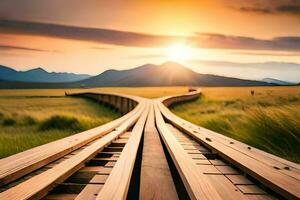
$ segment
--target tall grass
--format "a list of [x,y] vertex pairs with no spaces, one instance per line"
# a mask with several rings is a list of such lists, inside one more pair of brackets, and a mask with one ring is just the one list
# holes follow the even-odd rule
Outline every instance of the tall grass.
[[113,92],[141,96],[151,98],[185,93],[188,87],[141,87],[135,88],[127,87],[113,88],[74,89],[51,89],[9,90],[0,90],[0,158],[2,158],[39,145],[71,135],[81,131],[95,127],[117,118],[121,115],[108,108],[86,99],[64,97],[65,92],[71,93],[82,92]]
[[1,111],[0,116],[0,158],[2,158],[28,149],[37,146],[77,133],[103,124],[119,117],[120,114],[104,106],[87,99],[73,98],[69,97],[53,98],[42,97],[24,98],[5,97],[7,98],[0,98],[0,107]]
[[241,130],[244,129],[244,132],[247,136],[244,141],[257,147],[270,152],[274,152],[280,156],[296,162],[300,162],[300,113],[295,111],[300,107],[292,106],[283,106],[285,107],[277,108],[261,109],[259,108],[251,110],[247,116],[242,124]]
[[233,138],[273,154],[298,163],[300,162],[300,108],[299,87],[285,88],[277,88],[275,87],[267,90],[264,88],[253,88],[257,91],[255,96],[251,96],[250,91],[248,94],[244,93],[247,88],[219,88],[218,93],[216,88],[208,88],[204,89],[204,95],[198,100],[188,103],[179,104],[171,108],[173,112],[187,120],[204,127]]

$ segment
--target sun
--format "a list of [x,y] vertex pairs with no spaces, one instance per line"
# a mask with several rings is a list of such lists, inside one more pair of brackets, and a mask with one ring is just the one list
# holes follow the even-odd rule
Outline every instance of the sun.
[[184,44],[174,44],[166,48],[166,55],[168,58],[169,59],[173,61],[185,61],[189,59],[190,57],[191,51],[190,53],[190,48]]

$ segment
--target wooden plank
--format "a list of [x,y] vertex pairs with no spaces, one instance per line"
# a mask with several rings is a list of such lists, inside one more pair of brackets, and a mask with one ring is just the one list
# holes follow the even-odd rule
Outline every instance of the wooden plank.
[[207,179],[209,179],[213,184],[216,189],[222,198],[228,200],[246,199],[244,195],[237,189],[237,187],[232,184],[225,176],[219,175],[207,175]]
[[200,154],[189,154],[189,156],[193,159],[203,159],[207,160],[207,159],[204,155],[199,153]]
[[124,116],[113,121],[93,129],[76,134],[47,144],[36,147],[31,149],[0,160],[0,186],[4,185],[14,180],[47,164],[77,149],[87,144],[92,141],[101,137],[110,132],[136,113],[138,111],[138,107],[131,112]]
[[102,188],[104,186],[101,184],[87,184],[86,186],[75,199],[76,200],[95,200],[98,193]]
[[139,108],[137,113],[121,125],[117,130],[110,133],[99,139],[91,145],[84,149],[80,152],[74,156],[64,161],[50,169],[21,183],[15,187],[11,188],[0,194],[0,199],[3,200],[36,198],[40,198],[47,194],[48,191],[52,189],[55,184],[62,182],[76,171],[82,167],[86,161],[90,159],[96,155],[98,151],[102,149],[110,143],[121,134],[130,128],[138,119],[144,110],[145,106],[146,106],[144,102],[138,106]]
[[223,161],[218,159],[213,159],[215,160],[209,160],[213,165],[220,166],[225,166],[228,164]]
[[131,132],[127,132],[123,134],[119,137],[122,139],[129,139],[131,134]]
[[189,154],[200,154],[200,151],[196,149],[197,150],[187,150],[185,151]]
[[246,195],[249,200],[275,200],[278,199],[270,195],[258,195],[253,194],[249,195]]
[[[96,158],[97,160],[99,159],[105,161],[110,161],[105,164],[105,168],[100,168],[96,175],[89,181],[89,183],[83,191],[79,194],[77,199],[96,199],[96,197],[98,193],[100,190],[96,189],[100,186],[98,185],[96,186],[98,187],[92,186],[90,185],[92,184],[101,184],[101,189],[104,186],[102,186],[106,181],[113,167],[118,159],[118,157],[110,156],[112,157],[106,158]],[[111,147],[115,148],[116,147],[121,151],[126,143],[119,143],[113,142],[115,143],[111,143],[107,148]],[[102,169],[108,169],[109,166],[110,170],[108,171]],[[121,139],[117,139],[116,141],[123,140]],[[114,160],[111,159],[114,158]],[[93,195],[90,194],[92,193]]]
[[92,184],[104,184],[107,179],[109,175],[95,175],[90,181],[89,183]]
[[106,151],[104,151],[102,152],[105,153],[110,153],[114,156],[118,156],[122,153],[118,152]]
[[268,166],[279,169],[278,170],[278,171],[298,180],[300,180],[300,165],[283,159],[258,149],[252,147],[251,146],[249,150],[249,145],[245,144],[222,135],[203,128],[202,127],[201,132],[205,132],[210,135],[213,139],[218,141],[223,144],[240,152],[248,156],[249,156],[258,161],[268,165]]
[[267,194],[266,192],[257,186],[255,185],[237,185],[237,186],[239,189],[240,190],[245,194]]
[[295,179],[300,180],[300,165],[273,155],[253,147],[249,151],[249,146],[243,143],[233,139],[201,127],[195,125],[178,117],[173,114],[166,108],[162,107],[165,112],[173,118],[173,122],[178,120],[178,126],[185,126],[185,128],[189,129],[191,134],[201,134],[212,138],[217,141],[246,155],[251,157],[256,160],[272,167],[276,167],[279,172],[287,175]]
[[156,124],[160,134],[168,150],[179,173],[189,195],[191,199],[222,199],[218,193],[215,189],[207,179],[196,166],[180,144],[177,142],[175,137],[170,131],[166,125],[158,108],[155,102],[155,112]]
[[96,198],[97,200],[120,199],[124,199],[126,198],[134,165],[139,146],[144,128],[148,113],[149,109],[149,102],[147,99],[146,104],[146,109],[144,109],[142,114],[135,125],[132,131],[128,141],[123,150],[119,158],[106,182]]
[[116,157],[112,156],[114,157],[104,158],[93,158],[93,160],[106,161],[116,162],[118,158],[119,157]]
[[210,160],[204,159],[193,159],[194,163],[197,165],[213,165],[208,161]]
[[170,199],[174,200],[178,199],[177,193],[164,152],[162,146],[159,136],[159,134],[156,129],[155,124],[153,102],[151,107],[145,128],[144,134],[144,138],[142,160],[141,174],[140,185],[140,193],[139,198],[144,200],[151,199]]
[[126,144],[128,140],[129,139],[120,139],[119,137],[119,139],[113,142],[113,143],[118,144],[118,143],[122,144]]
[[215,166],[211,165],[201,165],[197,164],[198,169],[200,169],[203,174],[209,174],[222,175],[222,173],[218,170],[217,170]]
[[289,176],[258,160],[242,152],[223,144],[217,140],[211,139],[207,140],[207,138],[212,138],[211,136],[204,132],[200,134],[196,134],[193,129],[188,126],[183,125],[182,120],[171,113],[160,102],[159,106],[160,110],[166,118],[174,124],[178,128],[182,129],[186,133],[187,133],[200,143],[204,144],[215,152],[216,152],[225,159],[232,163],[243,171],[257,179],[261,182],[266,186],[272,189],[283,196],[287,198],[294,199],[300,199],[300,182],[296,179]]
[[254,183],[245,177],[246,176],[240,175],[226,175],[226,176],[233,184],[246,185],[252,184]]
[[[296,169],[298,173],[300,169],[300,165],[271,154],[253,147],[251,147],[251,151],[249,151],[248,147],[250,146],[241,142],[225,136],[214,132],[205,128],[201,127],[201,129],[197,129],[202,131],[200,132],[204,132],[208,133],[213,136],[221,139],[220,142],[224,142],[224,144],[225,144],[252,157],[256,157],[256,159],[262,162],[271,166],[277,166],[281,168],[288,166],[295,169]],[[193,128],[199,128],[199,127],[193,124],[192,125]]]
[[106,162],[105,167],[114,167],[114,166],[116,162],[111,162],[111,161],[107,163]]
[[241,173],[229,166],[215,166],[222,174],[229,175],[237,175]]

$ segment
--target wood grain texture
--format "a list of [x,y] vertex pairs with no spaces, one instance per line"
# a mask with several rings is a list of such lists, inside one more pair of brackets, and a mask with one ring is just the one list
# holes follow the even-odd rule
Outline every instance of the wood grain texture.
[[157,102],[155,105],[155,112],[156,124],[160,134],[171,156],[184,184],[189,195],[191,199],[209,199],[213,200],[222,199],[216,190],[211,183],[205,176],[197,167],[193,162],[193,160],[185,153],[183,148],[176,140],[176,139],[167,127],[163,119],[158,107]]
[[[124,112],[130,111],[132,106],[137,105],[132,111],[120,118],[102,126],[26,151],[4,159],[0,160],[0,186],[8,183],[37,169],[45,166],[40,174],[29,173],[28,178],[0,194],[0,200],[21,199],[38,199],[43,197],[53,188],[76,172],[83,173],[98,173],[80,193],[77,199],[126,199],[141,139],[145,127],[144,148],[142,160],[140,191],[140,199],[178,199],[175,188],[162,147],[160,136],[174,164],[191,199],[271,199],[275,198],[258,186],[254,184],[246,178],[250,176],[274,192],[288,199],[300,199],[300,165],[291,162],[249,146],[245,144],[201,127],[197,126],[174,115],[166,106],[179,102],[198,98],[200,93],[197,89],[191,92],[180,96],[171,96],[153,100],[149,100],[133,96],[104,93],[100,96],[96,93],[86,93],[85,95],[96,100],[115,107]],[[54,199],[67,199],[74,198],[74,194],[68,195],[53,194],[46,197]],[[105,162],[107,166],[84,166],[86,161]],[[208,154],[220,156],[220,160],[209,160]],[[120,136],[118,143],[113,141]],[[104,157],[106,155],[114,155],[110,158]],[[231,168],[233,164],[238,170]],[[78,179],[84,177],[72,177]],[[247,174],[246,177],[240,174]]]
[[97,140],[74,156],[64,161],[50,169],[25,181],[14,187],[13,187],[2,193],[0,193],[0,200],[7,200],[16,199],[14,200],[23,199],[38,199],[46,195],[48,191],[52,189],[56,184],[62,182],[71,175],[82,167],[86,161],[94,157],[99,151],[103,149],[115,139],[120,135],[130,128],[140,117],[143,112],[145,107],[145,103],[140,103],[137,108],[137,112],[132,116],[125,122],[116,130],[112,132]]
[[115,199],[117,200],[122,199],[126,199],[132,173],[133,171],[135,161],[141,139],[146,121],[150,105],[150,101],[146,100],[145,103],[147,104],[145,109],[144,109],[142,114],[135,125],[128,140],[117,162],[111,172],[103,187],[99,193],[96,199],[99,200],[106,200],[110,199],[111,200]]
[[[231,139],[216,133],[212,134],[212,131],[202,131],[203,129],[172,114],[162,103],[158,103],[158,106],[164,117],[171,123],[179,129],[193,137],[197,141],[203,144],[219,154],[223,158],[236,166],[246,173],[257,179],[266,186],[288,199],[300,199],[300,182],[297,177],[299,176],[298,169],[299,165],[290,162],[283,159],[273,159],[277,156],[269,156],[268,153],[264,153],[251,147],[249,151],[249,146],[236,141],[234,141],[234,145],[230,144]],[[280,166],[285,165],[290,166],[289,170],[281,170],[275,169],[273,165],[274,163]],[[297,176],[292,176],[284,171],[293,171]],[[256,152],[251,152],[253,148]],[[163,102],[163,99],[159,100]]]
[[[247,199],[245,195],[233,184],[232,183],[221,171],[217,169],[217,166],[212,165],[209,161],[204,155],[203,157],[205,158],[201,159],[193,159],[194,163],[200,171],[204,174],[205,174],[206,179],[208,179],[219,194],[222,199],[230,200],[241,199]],[[185,138],[186,141],[193,141],[193,139],[187,135],[181,132],[180,131],[169,124],[167,124],[167,126],[172,133],[177,138]],[[189,154],[189,150],[185,150],[185,153],[189,155],[192,159],[195,155],[202,155],[198,149],[198,153]],[[224,166],[226,167],[233,170],[233,169],[228,167],[228,166]],[[205,162],[203,164],[203,161],[207,161]],[[201,149],[204,150],[204,147]],[[227,168],[226,169],[229,171]]]
[[[36,147],[31,149],[11,156],[0,160],[0,186],[7,184],[14,180],[43,166],[67,154],[108,133],[113,130],[125,121],[136,112],[136,108],[133,111],[113,121],[93,129],[76,134],[47,144]],[[143,99],[142,98],[126,95],[122,95],[122,98],[130,98],[134,101],[139,102]]]
[[144,133],[144,138],[142,160],[141,174],[140,185],[140,194],[139,198],[143,200],[157,200],[170,199],[174,200],[178,199],[176,189],[174,184],[163,148],[155,124],[154,111],[153,102],[151,102],[151,106]]

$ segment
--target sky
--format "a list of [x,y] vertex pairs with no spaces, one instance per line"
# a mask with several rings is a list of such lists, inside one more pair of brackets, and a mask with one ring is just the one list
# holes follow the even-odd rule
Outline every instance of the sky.
[[252,79],[260,79],[268,77],[289,81],[300,82],[300,0],[154,0],[150,1],[142,0],[31,0],[0,0],[0,65],[8,66],[18,70],[26,70],[38,67],[42,67],[48,71],[63,72],[70,72],[96,75],[108,69],[128,69],[148,63],[159,64],[169,61],[179,62],[197,72]]

